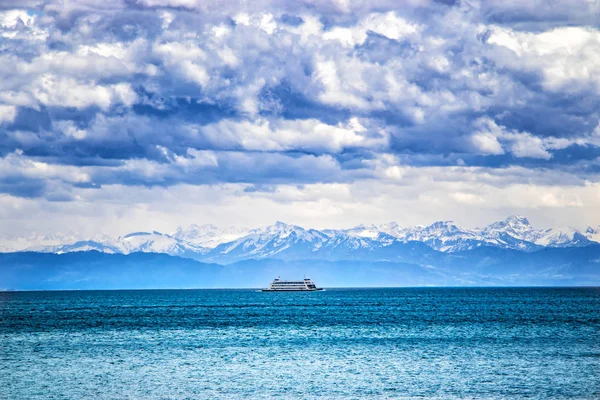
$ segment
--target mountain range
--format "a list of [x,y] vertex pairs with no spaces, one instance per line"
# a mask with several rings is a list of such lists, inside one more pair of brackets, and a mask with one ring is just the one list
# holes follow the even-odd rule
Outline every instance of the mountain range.
[[394,222],[378,225],[361,225],[348,229],[306,229],[302,227],[278,222],[273,225],[252,229],[232,227],[220,228],[213,225],[194,225],[180,228],[171,233],[153,232],[135,232],[119,237],[100,235],[90,238],[84,238],[74,232],[50,235],[33,235],[26,237],[7,237],[0,239],[0,252],[35,252],[60,254],[93,250],[107,254],[160,253],[212,263],[228,264],[244,260],[276,259],[290,261],[299,260],[393,262],[410,260],[410,253],[421,256],[430,250],[450,254],[481,248],[493,248],[531,252],[546,248],[563,248],[592,246],[600,243],[600,227],[580,231],[571,227],[560,227],[544,229],[534,229],[524,216],[511,216],[502,221],[495,222],[482,228],[469,229],[460,226],[451,221],[439,221],[427,226],[403,227]]

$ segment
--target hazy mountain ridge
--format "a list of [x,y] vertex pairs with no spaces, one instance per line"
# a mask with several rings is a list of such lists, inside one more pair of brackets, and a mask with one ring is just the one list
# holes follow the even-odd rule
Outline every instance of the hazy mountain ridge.
[[526,218],[519,216],[512,216],[482,228],[470,229],[462,227],[451,221],[439,221],[427,226],[401,227],[395,222],[378,225],[361,225],[348,229],[309,229],[280,222],[270,226],[252,229],[230,227],[222,229],[212,225],[193,225],[181,227],[171,234],[157,232],[135,232],[116,238],[105,235],[99,235],[90,239],[83,238],[73,232],[45,236],[33,235],[27,238],[7,238],[0,240],[0,252],[28,251],[62,253],[93,250],[115,254],[128,254],[137,252],[160,253],[219,263],[233,263],[241,260],[275,258],[285,260],[319,259],[328,260],[397,261],[417,245],[419,253],[427,253],[427,249],[421,248],[424,244],[430,249],[448,253],[454,253],[484,247],[492,247],[530,252],[546,248],[560,248],[589,246],[600,242],[600,228],[588,228],[582,232],[570,227],[560,227],[544,229],[534,229]]
[[323,287],[408,286],[595,286],[600,285],[600,245],[564,248],[546,248],[532,253],[495,247],[484,247],[453,253],[445,253],[434,250],[421,243],[414,242],[416,246],[400,255],[396,261],[340,260],[285,260],[272,258],[243,260],[226,265],[209,264],[186,258],[154,253],[109,254],[93,251],[58,254],[29,252],[11,253],[0,253],[0,290],[91,289],[198,288],[258,288],[267,286],[273,277],[296,278],[308,275]]

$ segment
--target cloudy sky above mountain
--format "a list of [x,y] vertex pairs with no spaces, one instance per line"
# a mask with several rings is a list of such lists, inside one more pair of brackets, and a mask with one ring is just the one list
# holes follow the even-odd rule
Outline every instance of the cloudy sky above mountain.
[[536,226],[571,225],[581,228],[600,223],[600,3],[595,0],[513,1],[263,0],[246,1],[174,0],[0,0],[0,233],[50,232],[72,229],[91,234],[98,232],[117,234],[146,229],[173,230],[178,224],[197,223],[256,225],[282,220],[308,227],[342,227],[395,220],[405,226],[451,218],[467,226],[479,226],[515,213],[526,215]]

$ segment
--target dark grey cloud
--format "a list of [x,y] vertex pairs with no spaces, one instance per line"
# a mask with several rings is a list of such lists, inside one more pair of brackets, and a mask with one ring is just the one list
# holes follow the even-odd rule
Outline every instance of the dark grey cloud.
[[480,3],[480,12],[484,20],[495,23],[512,25],[521,30],[539,31],[548,29],[552,27],[568,25],[585,25],[592,26],[597,25],[600,15],[600,7],[597,2],[584,0],[553,0],[547,3],[525,2],[517,0],[493,0]]

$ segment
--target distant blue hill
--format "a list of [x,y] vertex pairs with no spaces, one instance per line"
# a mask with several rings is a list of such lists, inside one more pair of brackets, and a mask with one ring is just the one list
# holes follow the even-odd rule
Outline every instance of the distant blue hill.
[[600,245],[564,248],[544,248],[537,251],[529,252],[493,247],[481,247],[465,251],[450,253],[439,252],[421,244],[406,243],[390,246],[390,259],[369,259],[368,253],[350,252],[352,259],[340,260],[306,259],[302,260],[269,258],[243,260],[225,265],[205,263],[185,258],[156,253],[109,254],[93,251],[60,254],[27,252],[11,253],[0,253],[0,290],[85,289],[166,288],[209,288],[264,287],[276,276],[295,279],[309,274],[320,286],[489,286],[565,285],[582,286],[600,286]]
[[205,264],[192,260],[156,253],[108,254],[94,251],[61,254],[26,252],[0,254],[0,289],[32,290],[51,289],[113,289],[136,288],[168,288],[213,287],[219,280],[223,267],[216,264]]

